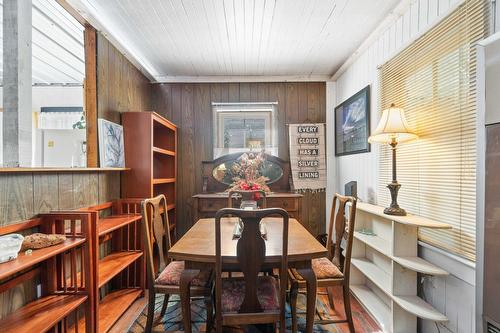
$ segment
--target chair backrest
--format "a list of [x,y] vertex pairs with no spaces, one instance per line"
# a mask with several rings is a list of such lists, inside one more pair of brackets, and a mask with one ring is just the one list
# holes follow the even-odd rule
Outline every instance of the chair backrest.
[[[337,193],[334,196],[331,211],[327,242],[327,248],[329,252],[329,257],[336,266],[341,267],[345,280],[349,278],[354,228],[356,208],[356,198],[349,196],[343,196]],[[343,265],[341,261],[341,247],[342,239],[345,239],[345,256]],[[346,207],[349,202],[350,204],[346,212]],[[335,241],[332,240],[335,235]]]
[[[166,198],[163,194],[156,197],[144,200],[141,205],[142,210],[144,242],[146,251],[147,275],[148,285],[151,286],[155,279],[155,271],[153,255],[153,247],[156,243],[158,250],[159,266],[158,271],[161,272],[165,267],[167,263],[165,259],[165,248],[168,252],[171,246],[170,229]],[[166,240],[167,244],[164,244],[164,237]]]
[[233,208],[233,198],[234,200],[236,194],[241,197],[241,200],[253,200],[258,202],[260,199],[262,202],[260,208],[267,208],[266,193],[265,191],[261,190],[232,190],[228,192],[228,206],[229,208]]
[[[265,241],[261,235],[260,222],[263,218],[272,215],[280,215],[283,219],[282,242],[282,250],[280,276],[280,302],[281,310],[284,311],[286,287],[287,283],[288,253],[288,234],[289,216],[287,212],[280,208],[274,208],[258,210],[246,210],[229,208],[225,208],[218,211],[215,218],[216,238],[216,301],[217,309],[221,309],[221,297],[222,269],[223,259],[221,255],[221,218],[225,216],[239,217],[243,223],[243,230],[241,236],[237,241],[237,264],[244,275],[245,285],[245,298],[240,308],[239,312],[244,313],[258,313],[263,311],[257,297],[257,278],[262,269],[266,254],[266,248]],[[224,246],[232,246],[230,243]],[[273,237],[273,235],[268,235],[268,237]]]

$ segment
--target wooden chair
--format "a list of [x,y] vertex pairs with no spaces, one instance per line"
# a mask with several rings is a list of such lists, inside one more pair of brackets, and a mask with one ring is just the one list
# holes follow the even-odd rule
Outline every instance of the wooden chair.
[[[167,206],[165,195],[160,195],[154,198],[147,199],[142,202],[142,211],[145,240],[147,269],[147,283],[149,290],[148,312],[145,332],[151,333],[154,316],[156,294],[161,293],[165,294],[160,316],[162,318],[167,308],[169,296],[173,294],[180,294],[180,276],[184,268],[184,261],[165,261],[164,240],[166,238],[166,249],[169,250],[172,244],[171,243]],[[213,311],[211,295],[212,287],[212,271],[201,271],[198,276],[194,278],[191,284],[191,297],[204,297],[207,310],[207,327],[209,330],[212,326]],[[153,245],[157,244],[159,266],[158,270],[159,274],[155,274],[155,260],[153,256]]]
[[242,198],[240,199],[242,200],[253,200],[258,202],[259,200],[263,201],[259,208],[267,208],[266,193],[265,191],[261,190],[232,190],[228,192],[228,206],[229,208],[233,208],[233,202],[236,195]]
[[[215,218],[216,236],[215,294],[216,302],[216,333],[222,333],[222,325],[273,324],[280,323],[280,332],[285,332],[285,311],[288,258],[287,254],[288,246],[288,227],[289,217],[286,211],[279,208],[256,210],[246,210],[225,208],[218,211]],[[266,251],[266,244],[260,233],[259,222],[268,215],[279,215],[283,217],[282,252],[280,267],[279,281],[273,276],[259,276],[265,259]],[[225,216],[232,216],[239,217],[243,222],[244,226],[242,234],[237,243],[237,251],[236,264],[244,275],[239,278],[222,278],[223,260],[221,253],[221,219]],[[230,243],[224,246],[232,246]]]
[[[341,285],[343,289],[343,296],[346,319],[340,320],[322,320],[322,324],[344,323],[348,323],[350,332],[354,332],[354,328],[351,311],[349,286],[350,268],[356,207],[356,198],[335,194],[332,207],[327,241],[328,257],[321,258],[312,260],[312,266],[317,278],[318,288],[325,287],[327,288],[330,306],[334,309],[333,291],[333,287]],[[289,269],[289,276],[291,284],[290,293],[290,298],[292,317],[292,332],[297,332],[297,310],[296,306],[297,302],[298,289],[306,287],[306,282],[295,269]],[[345,257],[343,263],[341,261],[341,243],[343,238],[345,241]],[[345,215],[347,203],[350,203],[347,218]],[[334,227],[335,229],[335,242],[332,241]],[[338,211],[336,209],[338,201]]]

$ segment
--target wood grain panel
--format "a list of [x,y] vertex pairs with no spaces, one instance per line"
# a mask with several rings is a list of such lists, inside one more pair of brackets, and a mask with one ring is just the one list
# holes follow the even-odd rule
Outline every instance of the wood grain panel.
[[8,174],[4,175],[0,175],[0,225],[10,224],[8,222],[14,222],[26,219],[33,215],[33,174],[27,174],[17,175],[13,174]]
[[34,207],[34,211],[39,212],[48,212],[52,210],[58,209],[59,204],[58,195],[58,182],[59,182],[57,173],[51,174],[44,174],[33,174],[33,189]]
[[[178,231],[180,236],[193,224],[192,217],[193,202],[191,196],[202,191],[201,170],[201,161],[213,159],[213,140],[212,108],[211,103],[216,102],[278,102],[278,122],[279,154],[284,160],[289,160],[287,124],[297,122],[324,122],[326,117],[326,85],[322,82],[304,82],[300,83],[291,82],[287,83],[210,83],[188,84],[177,83],[152,85],[152,108],[165,116],[179,126],[179,160],[177,201],[178,211]],[[325,193],[305,194],[303,209],[303,224],[314,234],[325,232]]]
[[98,149],[97,126],[97,68],[96,59],[97,55],[96,34],[96,30],[90,24],[85,24],[84,38],[85,44],[85,112],[87,127],[86,131],[87,137],[87,166],[92,167],[97,167],[98,163]]
[[97,91],[98,109],[98,118],[103,118],[120,124],[120,113],[130,111],[147,111],[151,110],[151,85],[148,79],[113,46],[102,34],[97,33],[97,70],[98,86]]
[[78,207],[85,207],[95,205],[98,203],[98,197],[99,193],[98,188],[98,173],[82,173],[76,174],[76,172],[73,176],[73,196],[74,204]]
[[73,195],[73,174],[64,173],[60,173],[58,176],[58,208],[61,210],[73,209],[76,208]]

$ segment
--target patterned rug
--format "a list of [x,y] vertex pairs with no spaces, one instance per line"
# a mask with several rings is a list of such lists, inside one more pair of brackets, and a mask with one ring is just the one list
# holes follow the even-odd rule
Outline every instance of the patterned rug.
[[[157,319],[153,326],[153,332],[179,332],[183,331],[181,308],[178,295],[171,295],[168,307],[164,317],[160,320]],[[191,316],[193,332],[206,332],[206,327],[205,323],[206,317],[206,313],[204,303],[202,299],[191,301]],[[298,327],[299,331],[304,331],[305,327],[305,305],[306,299],[305,295],[299,294],[298,299]],[[316,320],[320,320],[319,313],[323,319],[328,319],[331,312],[329,305],[324,302],[323,297],[318,297],[316,306],[317,310],[316,315]],[[128,333],[142,333],[146,324],[147,312],[146,308],[131,327]],[[344,331],[336,325],[314,325],[314,332],[328,332],[341,333]],[[242,328],[227,328],[223,332],[240,332],[257,333],[261,332],[258,328],[249,326]],[[156,299],[155,314],[155,319],[159,315],[163,301],[163,295],[158,295]],[[287,331],[291,331],[291,318],[289,306],[287,304]],[[364,320],[355,310],[352,318]]]

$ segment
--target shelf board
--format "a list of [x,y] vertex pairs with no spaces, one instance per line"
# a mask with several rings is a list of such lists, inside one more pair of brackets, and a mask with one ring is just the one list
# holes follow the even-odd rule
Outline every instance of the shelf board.
[[175,209],[175,204],[170,204],[168,205],[167,206],[167,211],[169,211],[173,209]]
[[448,272],[434,265],[419,257],[393,257],[393,260],[402,266],[417,272],[426,274],[434,276],[445,276],[450,274]]
[[33,250],[31,255],[27,255],[22,251],[19,253],[17,258],[11,261],[0,264],[0,280],[1,280],[41,262],[55,256],[72,248],[79,246],[85,242],[85,238],[67,238],[63,243],[45,248],[41,249]]
[[439,229],[450,229],[452,228],[449,224],[443,223],[422,217],[410,214],[404,216],[400,216],[390,215],[384,214],[384,207],[379,206],[366,203],[362,202],[357,202],[356,209],[362,211],[382,217],[388,220],[394,221],[399,223],[416,227],[421,227]]
[[0,173],[12,173],[35,172],[37,173],[42,172],[46,172],[51,173],[55,172],[62,173],[85,172],[96,171],[106,172],[115,171],[125,171],[132,170],[129,168],[112,168],[108,167],[98,168],[74,168],[68,167],[64,168],[60,167],[61,168],[53,167],[19,167],[17,168],[0,168]]
[[98,283],[99,281],[98,287],[100,288],[108,282],[114,277],[135,261],[141,257],[143,253],[139,251],[122,251],[120,252],[115,252],[108,255],[99,261],[98,268]]
[[176,132],[176,126],[171,122],[155,112],[152,112],[152,119],[156,122],[171,130],[172,131]]
[[153,152],[169,156],[174,156],[177,154],[173,151],[153,146],[152,151],[153,149]]
[[130,306],[134,301],[142,295],[142,289],[129,288],[127,289],[122,289],[112,292],[104,297],[99,306],[99,314],[98,333],[104,333],[109,331],[115,323]]
[[67,316],[79,306],[87,299],[87,295],[50,295],[36,300],[27,304],[0,320],[1,333],[30,332],[47,332],[62,319]]
[[445,322],[449,319],[429,304],[417,296],[392,296],[393,300],[402,308],[406,311],[411,313],[420,318],[429,320],[437,322]]
[[352,294],[357,298],[360,303],[371,315],[379,324],[383,332],[389,332],[391,329],[391,311],[390,307],[381,300],[371,289],[364,285],[351,285],[350,287]]
[[[370,280],[402,308],[406,311],[411,313],[420,318],[441,322],[448,321],[448,318],[435,309],[429,304],[417,296],[397,296],[391,294],[391,281],[390,276],[367,259],[361,258],[352,258],[351,263],[365,275]],[[364,305],[371,310],[373,310],[373,304],[367,303]],[[373,302],[373,300],[369,300],[367,302]]]
[[175,178],[157,178],[153,179],[153,184],[160,184],[175,183]]
[[381,269],[370,261],[364,258],[352,258],[351,261],[352,265],[358,269],[370,280],[378,287],[383,290],[386,294],[391,295],[391,279],[390,275]]
[[375,235],[366,235],[361,233],[355,230],[354,234],[354,238],[366,244],[377,251],[389,257],[391,256],[391,248],[390,250],[391,245],[390,241],[387,240]]
[[129,215],[121,215],[109,216],[104,218],[100,218],[98,224],[98,228],[99,236],[102,236],[115,230],[137,221],[141,219],[141,215],[135,214]]

